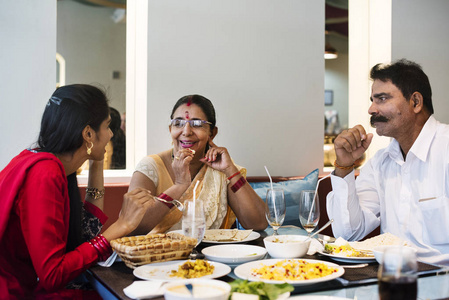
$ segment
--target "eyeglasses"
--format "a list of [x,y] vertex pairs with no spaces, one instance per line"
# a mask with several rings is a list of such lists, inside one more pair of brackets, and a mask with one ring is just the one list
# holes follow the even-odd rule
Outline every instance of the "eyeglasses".
[[206,128],[206,125],[204,124],[208,124],[210,125],[213,123],[203,120],[189,120],[177,119],[173,119],[170,121],[170,125],[174,126],[176,128],[184,128],[187,123],[189,123],[191,128]]

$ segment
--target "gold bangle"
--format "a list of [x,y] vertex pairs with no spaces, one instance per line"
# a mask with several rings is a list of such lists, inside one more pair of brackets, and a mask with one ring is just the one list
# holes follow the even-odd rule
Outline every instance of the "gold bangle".
[[86,190],[86,194],[95,200],[99,199],[103,197],[104,197],[105,191],[104,187],[102,190],[92,187],[87,187]]
[[350,170],[354,168],[355,166],[355,164],[354,164],[350,166],[341,166],[337,164],[336,159],[334,162],[334,166],[339,169],[344,170]]

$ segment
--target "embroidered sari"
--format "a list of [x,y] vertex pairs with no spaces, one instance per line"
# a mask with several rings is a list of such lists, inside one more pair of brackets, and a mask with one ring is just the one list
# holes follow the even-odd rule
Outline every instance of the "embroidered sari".
[[[196,190],[197,200],[203,201],[206,219],[206,229],[229,229],[235,221],[236,217],[234,213],[227,203],[227,192],[226,175],[221,172],[204,165],[192,181],[190,186],[178,200],[182,202],[186,201],[193,200],[193,190],[198,180],[199,182]],[[160,223],[150,233],[160,233],[183,228],[181,222],[182,214],[177,208],[173,207]],[[149,155],[155,162],[157,167],[158,183],[156,189],[157,196],[162,193],[174,184],[161,158],[157,155]],[[237,167],[246,178],[246,169],[239,166]]]

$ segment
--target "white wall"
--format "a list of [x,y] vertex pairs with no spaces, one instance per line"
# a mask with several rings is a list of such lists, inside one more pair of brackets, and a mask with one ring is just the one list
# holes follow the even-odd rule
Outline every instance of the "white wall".
[[[111,17],[115,10],[115,8],[94,6],[80,3],[72,0],[58,0],[57,5],[57,51],[66,59],[66,84],[81,83],[92,84],[106,89],[111,106],[115,108],[120,112],[124,112],[126,107],[125,91],[126,73],[126,22],[115,23]],[[120,71],[120,78],[114,80],[112,76],[113,71]]]
[[324,61],[323,57],[324,41],[324,1],[288,0],[280,2],[268,0],[231,0],[218,2],[206,0],[169,0],[165,1],[149,1],[148,66],[148,153],[156,153],[172,147],[167,125],[173,104],[182,96],[195,93],[202,94],[214,103],[217,113],[218,135],[215,140],[216,145],[227,147],[234,160],[247,168],[250,175],[265,175],[264,164],[270,171],[271,175],[304,175],[316,168],[323,168],[323,145]]
[[55,88],[56,74],[55,52],[56,46],[56,1],[43,1],[15,0],[3,4],[0,13],[0,64],[1,68],[0,77],[1,86],[0,91],[0,169],[4,168],[9,161],[22,150],[32,145],[37,139],[40,125],[40,121],[46,102]]
[[420,64],[429,78],[433,93],[432,98],[435,112],[435,116],[440,122],[449,123],[449,114],[448,93],[446,89],[449,81],[449,58],[448,54],[449,40],[449,35],[446,30],[449,28],[449,18],[447,17],[449,10],[449,1],[445,0],[419,1],[421,0],[393,0],[392,33],[392,59],[406,58],[414,61]]
[[337,37],[329,34],[328,40],[333,47],[337,49],[338,54],[338,58],[325,60],[325,90],[333,90],[333,105],[325,106],[323,110],[334,110],[338,111],[339,117],[339,122],[342,129],[348,128],[348,39],[343,37]]

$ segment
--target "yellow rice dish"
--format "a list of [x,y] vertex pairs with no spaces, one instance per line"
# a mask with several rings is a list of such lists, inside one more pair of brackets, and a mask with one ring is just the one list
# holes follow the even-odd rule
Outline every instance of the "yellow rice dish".
[[178,270],[172,270],[170,276],[170,277],[193,278],[197,278],[212,274],[214,271],[215,267],[204,260],[197,260],[193,261],[189,260],[184,263],[178,267]]
[[374,257],[373,253],[371,252],[363,251],[355,249],[348,244],[344,245],[338,246],[327,244],[325,246],[325,252],[331,254],[338,256],[347,257]]
[[252,269],[252,275],[258,277],[262,279],[282,281],[289,280],[294,280],[298,281],[305,280],[320,278],[330,275],[338,271],[338,269],[330,267],[325,264],[321,263],[313,263],[307,262],[303,260],[283,260],[271,265],[264,265],[263,267],[259,268]]

